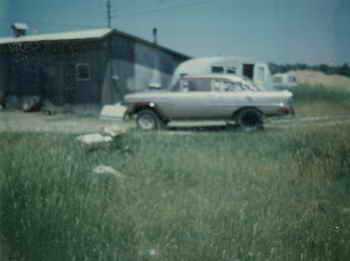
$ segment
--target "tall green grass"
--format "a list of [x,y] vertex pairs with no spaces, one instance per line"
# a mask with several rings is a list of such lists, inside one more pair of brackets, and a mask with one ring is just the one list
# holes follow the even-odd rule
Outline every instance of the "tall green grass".
[[[272,130],[264,133],[249,134],[224,132],[207,134],[198,133],[192,136],[172,136],[165,134],[131,132],[124,140],[115,143],[110,149],[87,153],[71,136],[22,134],[0,134],[0,233],[4,236],[16,259],[28,261],[56,260],[347,260],[350,255],[350,230],[348,226],[350,219],[350,206],[348,199],[350,192],[350,126],[337,126],[320,130],[312,127],[280,133]],[[319,87],[301,86],[294,90],[297,106],[312,111],[321,108],[320,112],[339,112],[339,108],[348,109],[350,100],[347,92]],[[127,179],[102,179],[91,173],[92,169],[99,164],[111,165],[126,174]]]
[[319,102],[331,104],[335,104],[347,106],[350,109],[350,92],[348,88],[330,87],[305,85],[301,85],[294,89],[293,90],[293,94],[294,94],[297,105],[307,105]]
[[341,87],[328,87],[320,85],[321,86],[300,85],[292,90],[294,97],[295,105],[297,116],[318,116],[341,115],[339,114],[345,115],[349,113],[350,109],[350,93],[349,88]]
[[[321,130],[310,128],[280,132],[275,131],[251,134],[223,132],[207,134],[199,133],[189,136],[176,136],[164,134],[131,132],[124,140],[110,149],[86,153],[71,137],[23,134],[0,134],[0,230],[15,253],[26,261],[57,260],[347,260],[350,255],[350,204],[348,200],[350,193],[350,146],[349,127],[344,126]],[[123,172],[128,177],[124,179],[97,181],[90,169],[99,164],[110,165]]]
[[[0,140],[1,147],[0,166],[1,183],[0,198],[0,230],[14,251],[15,255],[27,260],[114,260],[117,255],[122,260],[131,260],[135,258],[135,237],[133,221],[124,210],[127,206],[123,188],[108,194],[108,188],[101,189],[89,181],[90,164],[88,159],[77,147],[70,138],[28,135],[2,134]],[[114,211],[118,212],[118,216],[113,215]]]

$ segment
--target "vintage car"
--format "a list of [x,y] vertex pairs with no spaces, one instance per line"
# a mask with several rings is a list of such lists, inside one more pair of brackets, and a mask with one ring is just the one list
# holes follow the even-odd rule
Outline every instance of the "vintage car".
[[138,128],[145,130],[151,130],[158,129],[166,125],[171,121],[195,120],[200,121],[211,120],[225,121],[229,122],[234,121],[244,130],[255,130],[263,128],[264,118],[272,116],[280,116],[294,114],[292,94],[287,91],[277,92],[269,91],[265,91],[256,87],[251,81],[232,75],[199,75],[194,76],[184,76],[175,84],[171,90],[130,94],[125,97],[125,103],[127,107],[126,115],[131,116],[135,115]]

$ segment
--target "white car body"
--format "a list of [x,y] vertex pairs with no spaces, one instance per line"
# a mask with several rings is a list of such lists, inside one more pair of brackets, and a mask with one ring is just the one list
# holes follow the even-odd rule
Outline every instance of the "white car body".
[[[201,75],[196,76],[187,76],[180,79],[171,91],[151,92],[138,93],[125,96],[125,100],[128,107],[128,114],[137,114],[140,110],[147,109],[153,110],[163,119],[167,121],[180,120],[233,120],[235,113],[245,108],[253,108],[260,112],[265,116],[284,115],[294,113],[292,102],[292,94],[287,91],[278,92],[270,91],[263,91],[250,82],[233,75]],[[191,88],[191,84],[197,84],[198,89]]]

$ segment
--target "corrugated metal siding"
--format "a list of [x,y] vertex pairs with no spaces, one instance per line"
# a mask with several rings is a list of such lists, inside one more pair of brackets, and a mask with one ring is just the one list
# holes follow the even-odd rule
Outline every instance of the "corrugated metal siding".
[[136,43],[135,46],[135,90],[138,91],[144,90],[148,88],[150,84],[155,82],[160,84],[163,88],[167,88],[170,83],[172,75],[178,65],[181,61],[177,58],[167,53],[162,51],[155,48]]
[[[103,74],[99,69],[99,65],[104,64],[101,61],[103,54],[103,48],[95,43],[90,43],[85,42],[81,43],[52,44],[48,45],[36,44],[27,45],[26,49],[19,50],[13,47],[11,51],[11,77],[12,83],[11,92],[19,96],[25,96],[38,95],[43,96],[58,104],[70,103],[77,104],[100,103],[101,95],[101,86],[103,79]],[[85,81],[78,81],[76,75],[76,64],[88,64],[90,68],[90,79]]]
[[44,78],[43,74],[44,70],[43,65],[40,61],[40,57],[36,56],[28,55],[23,52],[19,51],[12,55],[10,62],[10,77],[12,81],[11,87],[9,91],[10,95],[15,94],[19,96],[29,96],[40,95],[43,84]]
[[9,66],[8,68],[9,63],[8,56],[5,54],[0,53],[0,99],[1,101],[1,96],[4,96],[8,87],[8,72]]
[[[10,45],[9,52],[10,57],[8,65],[3,65],[7,70],[0,67],[0,73],[3,74],[8,70],[9,76],[6,85],[12,94],[21,96],[26,95],[44,95],[56,104],[73,103],[92,103],[96,104],[105,103],[114,103],[120,101],[126,93],[146,90],[151,82],[158,82],[164,89],[169,86],[172,75],[179,63],[183,62],[185,58],[151,45],[139,42],[134,39],[115,34],[102,40],[90,41],[86,40],[82,41],[53,42],[49,43],[31,43]],[[80,63],[89,64],[91,77],[88,81],[76,81],[76,65]],[[0,76],[0,84],[4,85],[5,78]]]
[[134,41],[117,35],[112,36],[112,73],[111,77],[118,78],[118,81],[112,81],[112,85],[113,90],[117,93],[116,98],[118,100],[122,99],[123,96],[129,92],[134,89],[135,84],[134,80],[135,76],[134,63],[135,59],[135,55],[134,51],[135,45]]

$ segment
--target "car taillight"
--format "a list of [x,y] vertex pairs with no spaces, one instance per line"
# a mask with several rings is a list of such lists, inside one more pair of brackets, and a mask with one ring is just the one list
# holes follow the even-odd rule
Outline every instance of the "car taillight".
[[279,112],[283,114],[287,114],[291,113],[291,111],[288,107],[284,106],[285,107],[281,107],[279,110]]

